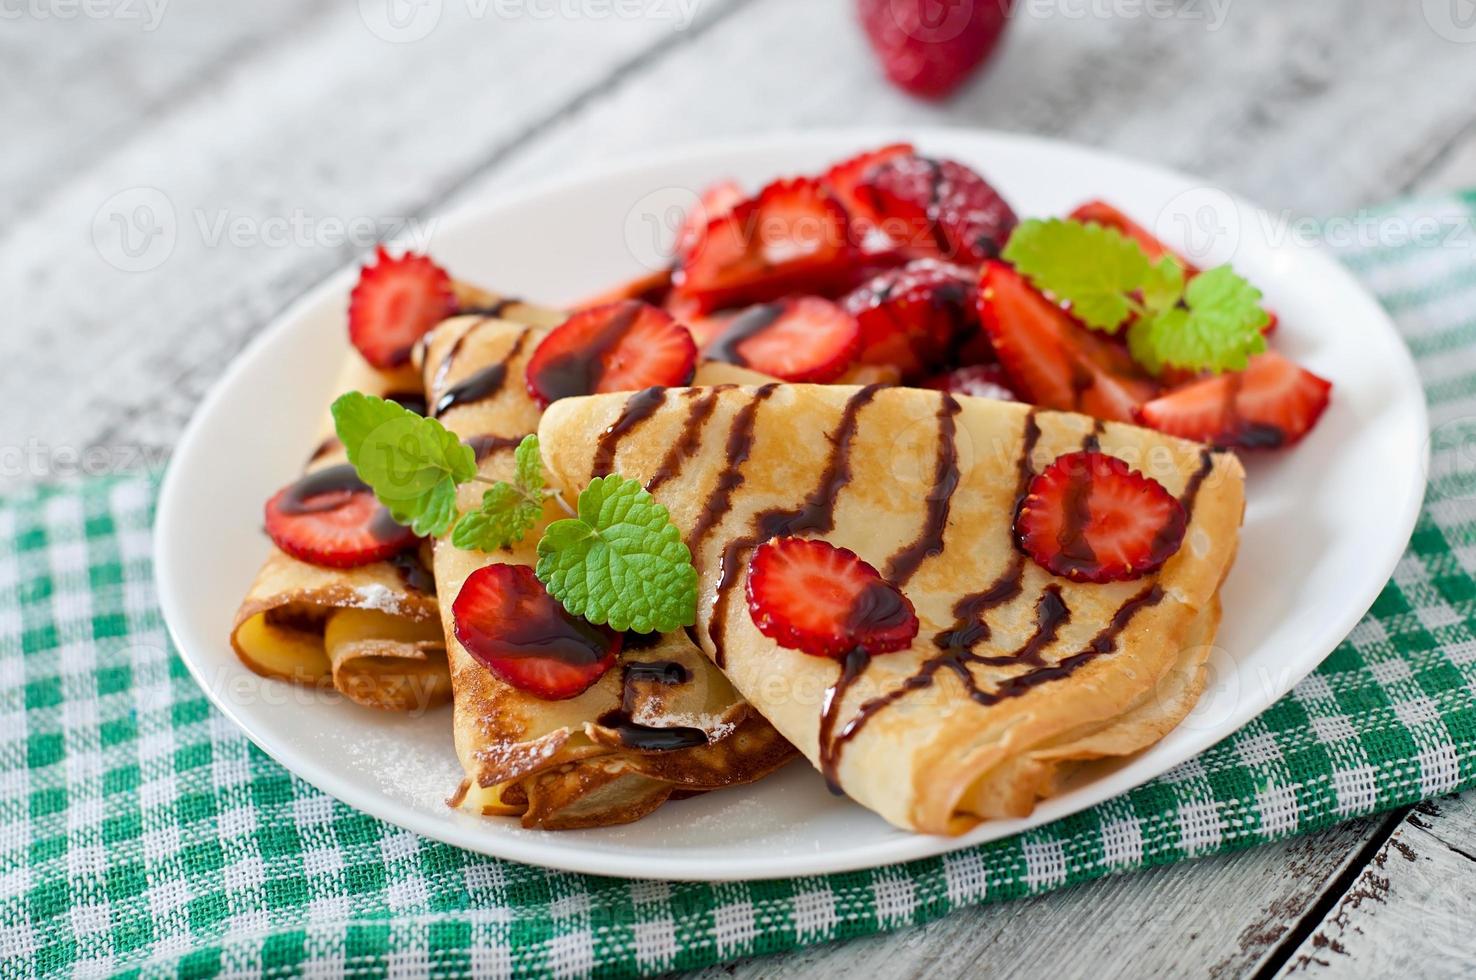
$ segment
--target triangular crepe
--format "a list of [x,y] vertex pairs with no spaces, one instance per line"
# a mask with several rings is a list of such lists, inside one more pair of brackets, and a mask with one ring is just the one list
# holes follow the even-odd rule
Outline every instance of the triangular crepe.
[[[452,694],[427,546],[388,561],[351,569],[333,569],[301,562],[273,547],[242,603],[232,629],[231,642],[242,662],[259,674],[314,686],[333,687],[360,704],[390,710],[419,710],[448,702]],[[352,349],[348,354],[333,393],[358,391],[411,403],[423,401],[423,383],[413,364],[390,370],[377,370]],[[562,314],[502,298],[461,282],[454,285],[460,307],[482,309],[532,322],[558,322]],[[306,466],[306,474],[349,465],[334,434],[332,419],[318,424],[322,440]]]
[[[452,602],[472,572],[494,562],[534,564],[540,529],[535,529],[520,543],[493,555],[456,549],[446,538],[436,542],[434,565],[451,665],[455,745],[467,777],[452,804],[473,812],[521,816],[524,826],[557,829],[611,825],[641,818],[676,793],[698,792],[754,781],[792,758],[795,750],[750,708],[683,632],[626,644],[618,665],[580,696],[564,701],[547,701],[508,685],[475,660],[455,638]],[[427,397],[443,424],[479,450],[481,475],[491,480],[513,480],[515,445],[538,427],[541,412],[524,384],[525,365],[549,329],[485,317],[464,317],[441,324],[429,338],[422,357]],[[472,483],[461,488],[460,507],[477,507],[487,485]],[[712,378],[751,379],[753,373],[715,365]],[[549,521],[565,515],[550,501],[545,516]],[[682,748],[666,748],[674,734]]]
[[[1233,561],[1243,509],[1243,473],[1237,459],[1144,429],[1006,403],[903,388],[769,385],[720,391],[704,415],[695,408],[715,396],[674,391],[638,425],[610,434],[628,402],[622,395],[569,399],[551,406],[539,429],[550,477],[565,486],[584,486],[596,457],[612,460],[614,472],[647,482],[691,546],[701,579],[695,636],[743,695],[843,791],[901,828],[933,833],[960,834],[984,819],[1027,814],[1079,760],[1128,754],[1158,740],[1191,709],[1203,687],[1203,666],[1218,623],[1218,588]],[[1182,547],[1157,574],[1127,582],[1086,586],[1055,577],[1017,551],[1011,529],[1017,503],[1033,473],[1085,445],[1119,456],[1178,495],[1192,515]],[[846,683],[841,663],[780,647],[756,630],[745,601],[748,560],[756,543],[774,531],[821,539],[852,549],[900,587],[915,606],[922,628],[911,649],[876,656]]]

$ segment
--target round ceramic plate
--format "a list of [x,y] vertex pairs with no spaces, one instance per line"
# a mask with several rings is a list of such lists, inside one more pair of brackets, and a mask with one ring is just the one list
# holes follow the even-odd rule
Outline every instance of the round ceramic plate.
[[449,708],[412,717],[379,713],[338,698],[259,679],[237,662],[227,640],[234,612],[268,548],[259,526],[262,501],[294,476],[314,443],[346,347],[345,308],[356,271],[348,268],[298,303],[244,352],[201,406],[178,447],[161,496],[156,529],[157,579],[162,606],[180,654],[219,709],[289,770],[350,805],[431,838],[516,861],[603,875],[710,880],[757,878],[836,872],[931,856],[1040,825],[1097,804],[1168,770],[1233,732],[1279,698],[1333,649],[1367,611],[1406,547],[1423,493],[1427,458],[1425,402],[1411,360],[1384,311],[1337,262],[1279,233],[1271,217],[1205,182],[1074,146],[975,131],[887,130],[767,137],[683,150],[492,199],[434,224],[429,250],[455,277],[548,303],[570,302],[637,274],[658,256],[678,208],[714,179],[732,176],[754,188],[779,175],[815,172],[829,162],[890,140],[911,139],[927,153],[960,159],[987,175],[1023,215],[1060,215],[1091,197],[1109,199],[1205,266],[1229,260],[1263,290],[1282,322],[1275,346],[1335,383],[1334,402],[1319,427],[1294,451],[1250,457],[1249,502],[1238,560],[1223,591],[1224,613],[1208,690],[1196,712],[1157,745],[1128,760],[1089,770],[1027,819],[991,822],[962,838],[923,837],[896,829],[860,806],[829,794],[817,773],[800,761],[762,782],[668,805],[635,825],[555,834],[524,830],[513,819],[473,817],[450,810],[444,802],[462,777],[452,746]]

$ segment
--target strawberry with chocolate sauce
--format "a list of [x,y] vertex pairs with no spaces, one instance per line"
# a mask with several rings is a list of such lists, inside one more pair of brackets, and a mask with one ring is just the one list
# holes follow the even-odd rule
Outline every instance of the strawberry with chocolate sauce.
[[861,328],[857,319],[835,304],[817,297],[803,296],[752,307],[720,324],[703,353],[707,359],[740,365],[791,383],[826,383],[836,380],[856,361],[861,342]]
[[527,390],[542,408],[564,397],[659,387],[681,386],[689,383],[695,370],[697,349],[689,331],[663,310],[636,300],[626,300],[580,311],[544,338],[528,362],[526,373]]
[[711,220],[690,253],[684,256],[675,279],[675,295],[693,303],[699,312],[777,299],[796,292],[824,294],[847,282],[855,251],[846,211],[836,198],[814,178],[800,178],[768,184],[758,195],[736,204],[729,213]]
[[1135,579],[1159,569],[1181,547],[1188,522],[1183,505],[1158,482],[1134,470],[1119,458],[1102,453],[1086,451],[1062,455],[1032,480],[1013,524],[1020,548],[1048,572],[1077,582],[1102,583]]
[[874,655],[906,649],[916,637],[920,625],[910,600],[850,549],[836,547],[823,541],[788,537],[771,540],[758,548],[751,559],[747,589],[748,606],[755,626],[776,643],[811,655],[840,659],[859,647]]
[[916,155],[893,157],[868,172],[852,191],[860,207],[877,229],[914,257],[933,257],[973,266],[999,255],[1018,221],[1009,204],[979,173],[956,161],[934,159]]
[[352,568],[386,560],[413,546],[418,539],[411,529],[396,523],[350,466],[340,465],[314,471],[276,493],[265,505],[265,528],[272,541],[285,553],[303,562],[325,567]]
[[493,564],[476,570],[467,578],[453,604],[455,635],[471,656],[506,683],[545,700],[567,700],[585,692],[616,664],[623,634],[570,615],[547,591],[532,569],[525,565]]

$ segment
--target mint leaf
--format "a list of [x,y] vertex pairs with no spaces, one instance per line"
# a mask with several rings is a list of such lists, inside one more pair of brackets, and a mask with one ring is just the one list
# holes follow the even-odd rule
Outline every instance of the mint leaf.
[[1189,281],[1184,296],[1184,305],[1136,323],[1129,333],[1129,350],[1133,357],[1155,374],[1168,367],[1217,372],[1244,370],[1250,357],[1267,349],[1263,331],[1270,318],[1261,305],[1262,293],[1227,265],[1203,273]]
[[332,406],[336,432],[360,478],[369,485],[397,522],[410,526],[420,536],[437,536],[446,532],[456,515],[456,485],[472,480],[478,472],[473,450],[433,419],[421,417],[394,402],[353,391],[338,398]]
[[516,483],[497,482],[485,493],[480,508],[463,516],[453,531],[452,544],[460,549],[492,552],[523,540],[526,535],[541,519],[546,496],[539,445],[536,435],[527,435],[515,450]]
[[539,441],[536,435],[531,434],[524,437],[515,451],[516,480],[518,486],[526,495],[533,496],[541,495],[545,485]]
[[1002,256],[1036,287],[1050,293],[1060,302],[1069,303],[1074,317],[1093,328],[1115,334],[1135,309],[1130,295],[1143,288],[1153,270],[1140,245],[1115,230],[1100,225],[1060,219],[1042,220],[1034,219],[1023,222],[1012,234]]
[[1164,256],[1159,262],[1151,267],[1141,289],[1143,304],[1150,311],[1161,312],[1171,309],[1178,304],[1184,294],[1185,284],[1185,270],[1176,259],[1170,256]]
[[462,516],[455,526],[452,536],[452,544],[459,549],[492,552],[524,539],[526,535],[540,520],[543,511],[542,500],[533,500],[508,483],[496,483],[485,493],[481,507]]
[[548,527],[538,546],[537,576],[569,613],[618,630],[665,633],[695,623],[697,577],[689,551],[665,509],[638,482],[612,475],[594,481],[578,496],[578,518],[558,521]]

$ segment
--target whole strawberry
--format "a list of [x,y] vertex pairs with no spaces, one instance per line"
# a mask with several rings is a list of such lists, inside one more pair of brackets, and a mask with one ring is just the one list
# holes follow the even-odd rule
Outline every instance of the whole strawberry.
[[1003,32],[1012,0],[858,0],[861,23],[889,78],[902,89],[923,98],[942,99],[953,93],[990,55]]

